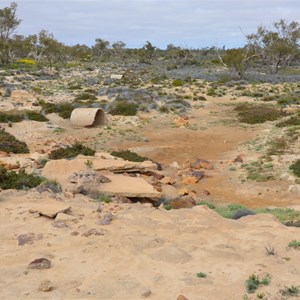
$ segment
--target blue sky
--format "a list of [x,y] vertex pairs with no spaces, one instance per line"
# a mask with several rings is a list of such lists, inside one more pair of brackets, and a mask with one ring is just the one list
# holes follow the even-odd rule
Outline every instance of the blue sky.
[[[163,48],[168,44],[172,43],[178,46],[197,48],[216,46],[222,47],[224,45],[228,48],[244,45],[245,39],[243,34],[254,33],[258,25],[262,24],[268,27],[274,22],[282,18],[289,21],[300,21],[300,0],[157,0],[17,0],[18,7],[16,15],[23,20],[16,33],[25,35],[37,33],[44,28],[54,34],[57,39],[69,45],[83,43],[90,45],[94,43],[95,38],[103,38],[110,41],[124,41],[128,47],[142,47],[147,40],[151,41],[153,45]],[[0,0],[0,8],[7,6],[12,2]]]

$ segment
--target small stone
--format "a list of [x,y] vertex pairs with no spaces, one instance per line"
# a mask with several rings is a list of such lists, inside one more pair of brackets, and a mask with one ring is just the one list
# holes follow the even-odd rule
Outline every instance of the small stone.
[[184,189],[180,189],[178,192],[178,195],[181,196],[188,195],[189,194],[189,190],[185,188]]
[[199,169],[203,168],[209,170],[210,170],[214,169],[213,165],[208,161],[203,159],[197,159],[195,163],[194,164],[194,169]]
[[174,185],[176,183],[176,179],[173,177],[167,176],[160,180],[161,183],[164,184]]
[[112,197],[112,202],[115,203],[130,203],[131,205],[132,201],[130,199],[124,196],[119,195],[115,195],[117,196]]
[[170,167],[177,169],[181,168],[180,167],[178,163],[179,162],[174,161],[176,162],[172,162],[170,165]]
[[55,219],[55,221],[68,221],[76,219],[72,216],[64,213],[58,213]]
[[25,234],[19,235],[17,239],[18,239],[18,245],[21,246],[22,246],[26,244],[33,244],[35,240],[36,241],[40,240],[44,238],[43,234],[39,234],[35,235],[34,233],[28,233],[30,234]]
[[242,156],[244,155],[240,154],[234,159],[234,163],[243,163],[243,159]]
[[102,225],[106,225],[110,224],[113,218],[112,214],[111,213],[107,213],[109,214],[105,214],[100,220],[99,223]]
[[192,184],[196,184],[199,180],[197,177],[193,176],[187,176],[182,178],[182,183],[188,185]]
[[63,220],[57,220],[51,223],[53,224],[50,224],[54,227],[62,229],[63,228],[68,228],[68,227],[67,223]]
[[75,231],[70,233],[72,234],[70,235],[74,236],[78,236],[79,234],[79,232]]
[[142,289],[141,296],[146,298],[147,297],[151,295],[151,290],[149,289],[144,289],[143,291]]
[[99,236],[100,235],[104,235],[104,232],[103,231],[101,232],[93,228],[94,229],[91,229],[82,234],[82,236],[86,237],[90,237],[91,235],[95,235]]
[[51,261],[45,258],[40,258],[36,259],[29,263],[28,268],[31,269],[39,269],[37,270],[45,269],[49,269],[51,266]]
[[247,209],[240,209],[236,211],[232,218],[232,219],[237,220],[243,217],[250,215],[255,215],[255,212]]
[[188,298],[187,298],[183,295],[179,295],[177,298],[177,300],[188,300]]
[[54,287],[51,281],[47,280],[44,281],[40,283],[42,284],[40,284],[38,289],[40,290],[38,291],[47,292],[51,291],[55,288]]

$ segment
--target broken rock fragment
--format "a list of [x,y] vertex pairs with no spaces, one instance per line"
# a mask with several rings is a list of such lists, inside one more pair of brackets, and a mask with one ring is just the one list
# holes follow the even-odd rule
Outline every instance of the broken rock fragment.
[[28,266],[29,269],[40,269],[38,270],[45,269],[49,269],[51,266],[51,261],[45,258],[40,258],[36,259],[30,262]]

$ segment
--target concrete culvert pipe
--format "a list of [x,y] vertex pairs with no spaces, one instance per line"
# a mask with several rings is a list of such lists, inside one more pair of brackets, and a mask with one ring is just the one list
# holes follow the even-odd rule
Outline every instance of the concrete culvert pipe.
[[74,128],[91,127],[99,127],[107,125],[107,121],[105,113],[102,109],[98,108],[77,108],[72,111],[70,119],[71,123],[71,124]]

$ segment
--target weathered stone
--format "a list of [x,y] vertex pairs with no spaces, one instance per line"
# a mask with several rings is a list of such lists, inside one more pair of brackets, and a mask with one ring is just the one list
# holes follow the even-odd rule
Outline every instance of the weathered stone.
[[167,176],[160,180],[161,183],[164,184],[174,185],[176,183],[176,179],[173,177]]
[[103,231],[99,231],[93,228],[94,229],[91,229],[82,234],[82,236],[87,237],[89,237],[93,235],[100,236],[106,235],[105,234],[105,232]]
[[41,282],[38,289],[39,291],[46,292],[52,291],[54,288],[54,286],[52,282],[48,280],[44,280],[46,281]]
[[102,216],[99,222],[101,225],[106,225],[110,224],[113,218],[112,214],[111,213],[107,213],[109,214],[104,214],[106,215]]
[[124,196],[116,196],[112,197],[112,202],[115,203],[132,203],[132,201],[128,198]]
[[209,170],[210,170],[214,169],[213,165],[208,161],[203,159],[197,159],[193,166],[194,169],[199,169],[203,168]]
[[36,259],[30,262],[28,266],[29,269],[40,269],[38,270],[45,269],[49,269],[51,266],[51,261],[45,258],[40,258]]
[[182,183],[188,185],[192,184],[196,184],[199,180],[197,177],[193,176],[187,176],[182,178]]
[[234,159],[234,163],[243,163],[243,159],[242,156],[244,155],[240,154]]
[[71,207],[65,204],[54,200],[49,198],[50,199],[45,199],[42,201],[38,203],[37,203],[31,208],[29,210],[30,213],[38,213],[43,216],[45,216],[51,218],[55,218],[58,213],[65,213],[69,211]]
[[145,298],[150,296],[151,294],[151,290],[149,289],[145,289],[141,291],[141,296]]
[[189,194],[189,190],[187,188],[183,188],[183,189],[178,190],[178,195],[181,196],[188,195]]
[[21,246],[25,245],[26,244],[33,244],[35,240],[36,241],[40,240],[44,238],[43,234],[41,234],[35,235],[34,233],[30,233],[28,234],[23,234],[18,236],[18,245]]
[[177,298],[177,300],[188,300],[188,298],[187,298],[183,295],[179,295]]
[[172,209],[191,208],[196,205],[196,203],[193,199],[178,198],[178,199],[171,200],[167,203],[171,206]]
[[237,211],[236,211],[232,218],[232,219],[236,220],[249,215],[255,215],[255,212],[247,209],[241,209]]
[[51,223],[53,224],[50,224],[54,227],[62,229],[63,228],[68,228],[68,227],[67,223],[63,220],[57,220]]

